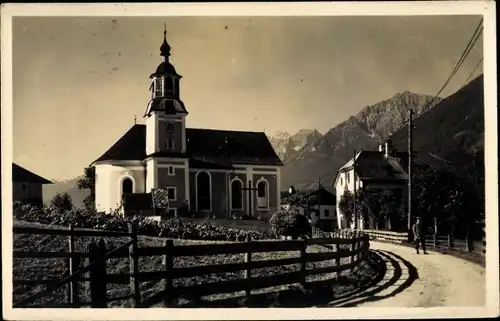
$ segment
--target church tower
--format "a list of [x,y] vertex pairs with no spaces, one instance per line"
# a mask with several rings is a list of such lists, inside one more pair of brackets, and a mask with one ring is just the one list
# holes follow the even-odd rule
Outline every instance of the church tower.
[[160,48],[160,55],[162,59],[155,72],[150,75],[151,83],[150,89],[151,93],[151,99],[148,104],[144,118],[146,118],[146,156],[154,156],[167,157],[176,155],[178,157],[186,152],[185,118],[188,114],[183,102],[180,99],[180,79],[183,77],[177,73],[174,67],[169,60],[171,48],[166,39],[166,29],[165,27],[163,43]]
[[189,180],[186,153],[186,117],[188,113],[180,97],[180,81],[181,77],[169,60],[171,48],[166,39],[167,30],[165,26],[163,43],[160,48],[160,55],[162,59],[155,72],[150,75],[151,83],[150,89],[151,97],[144,115],[146,126],[146,192],[157,187],[168,191],[172,206],[176,207],[181,200],[189,200]]

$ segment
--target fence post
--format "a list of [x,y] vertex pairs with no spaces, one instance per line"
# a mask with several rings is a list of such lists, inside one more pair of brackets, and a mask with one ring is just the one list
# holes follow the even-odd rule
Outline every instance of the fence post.
[[301,282],[300,282],[305,289],[306,285],[306,267],[307,259],[306,252],[307,244],[305,239],[302,239],[302,245],[300,249],[300,255],[301,261],[300,268],[301,278]]
[[[354,263],[355,258],[355,254],[351,252],[355,251],[355,246],[356,242],[354,237],[353,239],[352,237],[351,242],[349,245],[351,253],[350,260],[351,265],[353,263]],[[352,272],[354,270],[354,266],[351,266],[350,271]]]
[[251,294],[252,287],[251,283],[251,265],[252,259],[251,261],[252,249],[252,242],[250,237],[247,237],[246,241],[247,243],[248,248],[246,254],[245,252],[244,261],[246,265],[246,269],[244,271],[244,277],[247,281],[247,284],[245,290],[246,295],[248,298]]
[[449,233],[447,236],[447,244],[449,249],[453,248],[452,247],[452,243],[451,236]]
[[139,283],[138,276],[139,269],[138,268],[138,259],[137,252],[138,242],[136,230],[134,224],[130,223],[128,225],[128,232],[131,233],[132,244],[129,247],[129,264],[130,282],[130,286],[131,296],[130,303],[132,307],[137,307],[140,303],[141,299]]
[[465,249],[467,252],[471,252],[473,249],[473,244],[472,239],[470,235],[470,231],[468,227],[466,227],[465,247]]
[[355,244],[354,248],[356,249],[354,250],[358,252],[355,254],[355,261],[358,261],[360,257],[360,251],[358,251],[360,248],[360,241],[358,237],[356,237]]
[[[71,233],[68,238],[69,240],[69,251],[70,255],[69,260],[69,274],[72,275],[79,268],[80,262],[80,257],[72,254],[75,253],[75,237],[73,233],[74,231],[74,226],[70,224],[69,229]],[[68,303],[74,308],[78,307],[79,299],[79,282],[77,279],[72,281],[68,285]]]
[[165,253],[163,257],[163,267],[166,272],[166,276],[164,279],[164,290],[165,294],[163,299],[163,303],[164,307],[170,307],[173,302],[173,272],[172,274],[173,266],[173,239],[169,239],[164,241]]
[[98,246],[94,243],[90,243],[88,246],[88,250],[91,263],[94,263],[90,269],[90,281],[91,303],[91,308],[107,308],[106,295],[106,260],[105,256],[106,250],[104,240],[101,239]]
[[[333,244],[334,251],[338,253],[340,249],[340,245],[337,243]],[[334,259],[334,265],[336,266],[340,266],[340,258],[338,257]],[[337,278],[343,273],[340,271],[335,274],[336,279]]]

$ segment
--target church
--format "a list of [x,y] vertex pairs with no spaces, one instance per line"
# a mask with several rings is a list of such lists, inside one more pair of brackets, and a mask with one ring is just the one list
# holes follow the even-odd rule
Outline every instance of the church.
[[144,210],[153,208],[162,202],[161,197],[168,203],[167,210],[160,215],[152,214],[157,212],[140,211],[159,219],[169,216],[177,216],[177,209],[183,204],[188,206],[191,212],[201,217],[230,218],[236,216],[250,215],[268,218],[280,208],[280,169],[283,165],[264,132],[231,131],[194,128],[187,128],[188,111],[181,99],[180,91],[181,77],[169,60],[171,48],[167,42],[165,29],[163,42],[160,48],[161,62],[151,76],[151,97],[144,114],[145,124],[135,124],[105,152],[91,164],[95,169],[95,198],[96,210],[101,212],[124,211],[124,204],[128,203],[129,207]]

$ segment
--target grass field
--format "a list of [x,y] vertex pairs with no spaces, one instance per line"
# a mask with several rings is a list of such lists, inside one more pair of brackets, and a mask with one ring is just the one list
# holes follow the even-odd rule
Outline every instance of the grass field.
[[[15,279],[59,279],[68,274],[66,259],[13,259],[13,275]],[[13,244],[14,250],[33,251],[68,251],[68,238],[60,236],[29,235],[19,234],[14,236]],[[213,264],[238,263],[244,261],[244,254],[230,254],[192,257],[182,257],[174,259],[174,267],[184,267]],[[243,271],[239,272],[204,275],[190,278],[174,279],[174,286],[196,284],[238,279],[243,277]],[[194,302],[199,306],[209,306],[218,302],[224,306],[233,302],[241,293],[214,295],[202,299],[185,297],[177,300],[176,305],[181,306],[188,306]],[[344,282],[329,286],[332,293],[343,293],[342,289],[351,290],[364,277],[370,277],[375,273],[363,264],[351,275],[343,278]],[[280,298],[281,293],[290,293],[290,286],[280,286],[251,292],[256,294],[263,293],[267,295],[266,300],[272,303],[260,303],[264,305],[271,305],[279,300],[281,305],[286,304],[291,300]],[[252,275],[256,277],[298,271],[299,265],[291,265],[252,270]],[[299,251],[259,253],[252,254],[252,260],[270,260],[299,256]],[[66,302],[66,285],[58,290],[54,291],[53,295],[45,297],[34,303],[38,305],[55,304]],[[161,256],[140,258],[139,265],[140,271],[156,271],[162,267]],[[15,286],[13,291],[14,301],[24,298],[36,292],[43,290],[44,286]],[[108,273],[128,273],[129,269],[128,259],[109,259],[108,264]],[[140,286],[142,298],[146,298],[162,290],[162,283],[156,282],[143,282]],[[115,297],[127,295],[130,291],[128,285],[108,284],[108,297]],[[164,238],[139,236],[139,247],[158,246],[163,245]],[[92,241],[98,241],[97,237],[76,237],[76,251],[85,251],[87,244]],[[109,238],[104,238],[109,249],[130,241],[128,237],[118,238]],[[89,291],[87,282],[81,282],[80,301],[89,302]],[[188,245],[190,244],[225,243],[229,242],[205,241],[174,240],[174,244]],[[320,262],[308,263],[307,268],[332,266],[333,260]],[[306,252],[323,252],[331,250],[322,246],[309,246]],[[332,278],[333,274],[323,275],[309,277],[307,281],[318,281]],[[125,300],[110,302],[110,307],[126,307],[129,303]],[[16,222],[15,225],[30,226],[41,226],[33,223]],[[297,292],[293,286],[291,292]],[[346,258],[342,263],[349,263]],[[240,304],[248,305],[248,301]],[[49,228],[57,228],[55,225]]]

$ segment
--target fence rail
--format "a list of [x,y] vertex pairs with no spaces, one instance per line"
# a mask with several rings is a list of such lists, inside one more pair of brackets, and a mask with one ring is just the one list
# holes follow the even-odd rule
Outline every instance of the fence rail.
[[[425,242],[427,247],[439,249],[451,249],[468,252],[473,252],[484,256],[486,252],[486,240],[469,242],[465,240],[459,239],[455,239],[450,235],[443,235],[428,233],[426,233]],[[364,230],[362,231],[369,235],[370,239],[379,240],[383,240],[398,243],[407,243],[408,239],[408,232],[403,232],[383,231],[377,230]]]
[[368,234],[371,240],[372,239],[385,240],[398,243],[402,243],[407,242],[408,237],[408,233],[406,232],[381,231],[379,230],[364,230],[364,232]]
[[[97,308],[106,308],[109,301],[129,299],[132,307],[148,307],[161,303],[165,306],[171,306],[173,301],[177,296],[189,293],[197,296],[244,291],[249,296],[253,290],[287,284],[300,283],[306,286],[306,276],[330,273],[338,275],[344,271],[352,270],[363,258],[363,254],[369,250],[369,240],[367,234],[347,232],[323,234],[330,237],[295,240],[263,240],[234,243],[183,245],[174,245],[173,240],[167,239],[162,246],[138,247],[137,232],[131,224],[128,232],[112,232],[75,230],[72,226],[67,230],[18,227],[14,227],[14,233],[56,235],[68,236],[69,242],[68,252],[50,252],[14,251],[14,258],[24,259],[35,258],[52,258],[67,259],[70,275],[58,280],[35,280],[13,279],[14,285],[46,285],[45,289],[13,304],[16,308],[38,306],[34,302],[63,285],[67,285],[67,302],[59,307],[78,307],[89,304]],[[219,254],[244,254],[244,262],[183,267],[174,267],[174,260],[180,257],[217,255]],[[225,273],[243,271],[243,278],[232,280],[184,286],[174,286],[174,279],[192,277],[215,273]],[[85,252],[75,252],[75,236],[130,237],[129,241],[117,248],[107,249],[104,240],[89,243]],[[299,271],[255,277],[251,274],[253,270],[281,266],[299,264]],[[299,252],[300,256],[280,259],[252,261],[252,253],[275,252],[283,252],[292,251]],[[139,272],[139,257],[162,256],[163,262],[157,271]],[[106,264],[109,258],[127,258],[129,263],[129,273],[108,273]],[[140,282],[162,282],[162,290],[146,299],[141,297]],[[107,297],[106,284],[129,284],[129,294],[114,298]],[[80,282],[90,282],[90,302],[79,302]],[[331,246],[332,252],[307,253],[306,248],[313,245]],[[307,269],[307,262],[333,261],[333,266],[312,268]],[[349,263],[341,264],[341,258],[349,258]],[[81,266],[82,259],[86,259],[86,265]],[[341,245],[348,246],[348,249],[340,249]]]
[[467,252],[473,252],[477,254],[485,256],[486,252],[486,240],[478,241],[470,241],[458,239],[454,239],[451,235],[443,235],[427,234],[425,240],[427,246],[432,248],[447,249],[452,249]]

